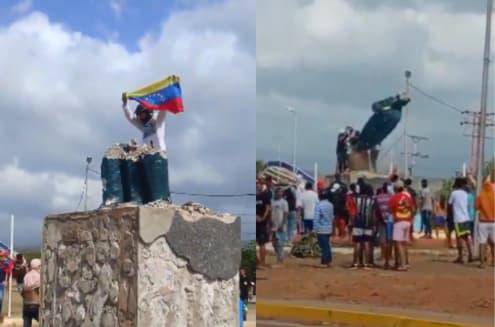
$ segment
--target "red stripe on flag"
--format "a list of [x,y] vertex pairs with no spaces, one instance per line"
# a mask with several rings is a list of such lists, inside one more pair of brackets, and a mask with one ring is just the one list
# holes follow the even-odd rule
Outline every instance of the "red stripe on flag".
[[180,97],[176,97],[178,98],[171,99],[159,105],[155,105],[148,102],[144,100],[136,100],[140,103],[147,109],[152,110],[165,111],[169,111],[175,114],[182,112],[183,112],[183,105],[182,98]]

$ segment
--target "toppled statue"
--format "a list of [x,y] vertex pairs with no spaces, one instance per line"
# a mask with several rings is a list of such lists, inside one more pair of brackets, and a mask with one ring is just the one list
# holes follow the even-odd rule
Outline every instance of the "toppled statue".
[[410,98],[405,93],[401,93],[373,103],[372,106],[373,114],[360,132],[348,127],[339,133],[337,149],[338,165],[337,171],[341,173],[348,169],[355,170],[369,170],[371,161],[371,169],[376,172],[377,168],[376,164],[378,157],[382,141],[393,131],[400,121],[402,114],[402,108],[410,102]]
[[362,151],[369,150],[381,144],[381,143],[394,129],[398,124],[401,118],[402,112],[402,108],[410,102],[410,98],[406,94],[402,93],[373,103],[372,108],[374,113],[363,128],[356,146],[356,151]]

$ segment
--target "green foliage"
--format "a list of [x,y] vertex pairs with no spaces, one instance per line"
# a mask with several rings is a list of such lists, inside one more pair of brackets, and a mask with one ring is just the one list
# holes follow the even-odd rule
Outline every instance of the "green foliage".
[[444,199],[448,199],[454,183],[454,179],[444,179],[442,183],[442,187],[440,191],[440,196],[442,196],[446,198]]
[[254,240],[248,243],[244,246],[243,246],[241,254],[241,267],[245,269],[249,277],[250,276],[254,281],[256,278],[256,244]]
[[35,258],[41,259],[41,252],[39,251],[32,250],[28,251],[25,252],[21,251],[20,251],[24,256],[28,264],[29,264],[30,261]]
[[483,173],[483,179],[490,175],[492,179],[492,181],[495,180],[495,157],[490,160],[490,161],[486,163]]

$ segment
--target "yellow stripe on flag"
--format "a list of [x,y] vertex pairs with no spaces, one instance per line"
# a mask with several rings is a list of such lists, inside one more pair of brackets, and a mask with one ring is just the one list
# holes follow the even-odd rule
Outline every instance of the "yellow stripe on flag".
[[175,75],[171,75],[165,79],[151,84],[135,91],[126,93],[127,97],[141,97],[146,95],[152,93],[169,86],[176,83],[179,83],[180,79],[179,77]]

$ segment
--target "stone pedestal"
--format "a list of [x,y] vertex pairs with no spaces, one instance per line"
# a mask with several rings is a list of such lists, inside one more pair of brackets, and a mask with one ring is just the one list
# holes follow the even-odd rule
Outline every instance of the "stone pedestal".
[[348,158],[349,162],[349,166],[350,170],[355,171],[370,171],[369,155],[368,151],[354,151],[350,153]]
[[41,326],[150,326],[239,326],[238,303],[239,299],[238,274],[241,253],[240,246],[240,219],[228,215],[220,216],[198,206],[179,207],[170,205],[154,206],[123,206],[84,213],[65,214],[47,217],[44,224],[42,257]]

